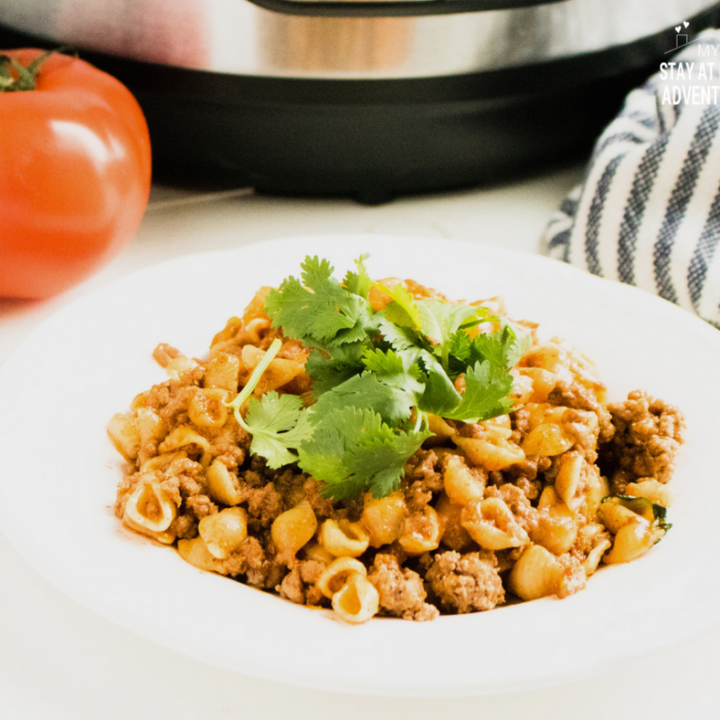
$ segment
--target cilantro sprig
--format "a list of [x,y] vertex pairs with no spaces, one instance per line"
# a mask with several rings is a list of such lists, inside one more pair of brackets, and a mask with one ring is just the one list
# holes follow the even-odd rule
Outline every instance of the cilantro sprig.
[[[288,394],[280,396],[275,390],[264,395],[261,401],[251,396],[263,374],[277,354],[282,344],[281,339],[275,339],[259,364],[254,370],[244,388],[232,402],[228,403],[228,407],[232,409],[239,425],[252,435],[250,451],[265,458],[269,467],[275,469],[298,461],[298,455],[289,448],[296,448],[312,435],[312,429],[308,422],[308,417],[300,397]],[[244,418],[241,411],[247,401],[247,408]]]
[[[327,260],[308,256],[301,265],[301,278],[289,277],[266,298],[265,311],[285,336],[301,341],[312,350],[304,368],[313,382],[313,403],[305,408],[300,397],[270,392],[258,399],[251,396],[261,376],[279,350],[281,340],[275,340],[241,392],[231,404],[239,424],[252,434],[251,451],[266,458],[271,469],[297,462],[301,469],[324,482],[325,495],[338,499],[353,498],[368,490],[375,497],[384,497],[398,488],[407,461],[429,436],[427,413],[463,422],[479,422],[508,412],[512,407],[513,378],[510,372],[528,347],[529,338],[519,336],[508,323],[490,315],[486,308],[427,299],[417,299],[400,283],[389,289],[371,280],[364,263],[368,256],[360,256],[341,284],[332,276],[333,268]],[[383,309],[375,312],[368,298],[373,285],[391,297]],[[464,392],[456,390],[456,382],[463,375]],[[477,326],[488,323],[488,332],[477,332]]]

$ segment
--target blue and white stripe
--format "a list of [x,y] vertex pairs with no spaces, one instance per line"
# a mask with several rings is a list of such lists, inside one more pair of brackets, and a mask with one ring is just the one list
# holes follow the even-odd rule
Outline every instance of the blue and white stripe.
[[[573,190],[550,220],[544,238],[546,253],[597,275],[638,286],[675,303],[720,327],[720,118],[720,105],[662,104],[664,85],[659,74],[629,94],[619,115],[598,139],[583,183]],[[675,62],[701,62],[708,56],[700,54],[699,47],[720,47],[720,32],[708,31],[671,60]],[[720,78],[710,78],[707,82],[720,86]],[[714,50],[710,58],[720,60]]]

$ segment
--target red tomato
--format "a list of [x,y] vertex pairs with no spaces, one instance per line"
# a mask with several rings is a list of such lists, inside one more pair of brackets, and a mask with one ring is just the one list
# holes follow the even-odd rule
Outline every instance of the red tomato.
[[[128,89],[117,80],[80,59],[53,53],[40,66],[35,89],[0,93],[0,296],[42,298],[57,294],[84,279],[113,258],[133,238],[146,207],[150,188],[151,160],[148,129],[140,107]],[[43,52],[34,48],[4,52],[25,67]]]

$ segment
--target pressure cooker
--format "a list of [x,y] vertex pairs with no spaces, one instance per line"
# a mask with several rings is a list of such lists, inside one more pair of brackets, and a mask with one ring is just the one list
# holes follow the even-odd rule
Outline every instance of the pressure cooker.
[[701,30],[720,21],[720,3],[695,0],[0,0],[0,47],[71,45],[81,56],[116,76],[134,92],[145,112],[150,128],[156,176],[200,183],[242,183],[270,193],[352,196],[369,203],[398,195],[493,182],[584,152],[618,109],[625,94]]

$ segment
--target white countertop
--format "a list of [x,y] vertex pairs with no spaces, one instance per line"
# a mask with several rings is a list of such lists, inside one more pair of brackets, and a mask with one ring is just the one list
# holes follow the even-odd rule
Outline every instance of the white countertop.
[[[196,662],[159,647],[93,615],[50,585],[20,556],[0,533],[0,718],[7,720],[110,720],[269,718],[349,720],[371,717],[421,720],[442,714],[457,717],[484,717],[500,720],[530,716],[537,720],[653,717],[653,720],[720,717],[720,624],[710,632],[634,662],[631,666],[575,683],[516,694],[462,699],[424,700],[345,696],[291,687],[243,677]],[[155,186],[150,204],[135,241],[115,262],[85,284],[59,298],[44,303],[0,300],[0,363],[44,318],[69,301],[126,273],[179,255],[228,248],[278,237],[346,233],[374,233],[458,238],[535,253],[547,218],[581,176],[582,169],[574,167],[496,187],[405,199],[377,207],[363,207],[350,201],[265,198],[241,191],[205,194]]]

